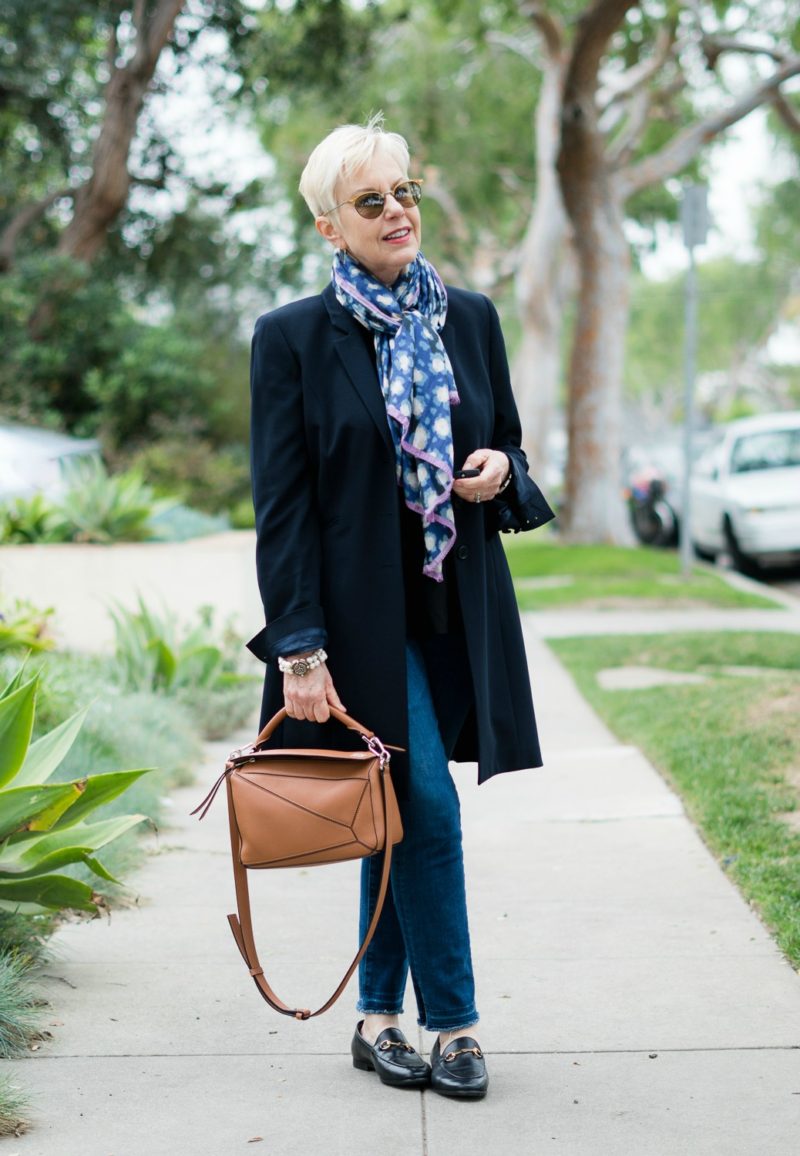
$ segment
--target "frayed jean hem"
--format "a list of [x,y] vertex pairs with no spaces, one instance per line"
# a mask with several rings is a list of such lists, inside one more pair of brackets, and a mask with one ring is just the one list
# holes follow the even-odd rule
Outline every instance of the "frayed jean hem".
[[426,1023],[419,1019],[417,1020],[419,1026],[425,1030],[440,1033],[458,1031],[466,1031],[477,1024],[480,1018],[477,1011],[473,1010],[462,1018],[449,1023],[439,1023],[429,1017]]
[[370,1001],[366,1001],[359,999],[356,1005],[356,1011],[363,1015],[379,1015],[398,1016],[404,1014],[404,1008],[402,1005],[393,1007],[382,1007],[375,1005],[371,1005]]

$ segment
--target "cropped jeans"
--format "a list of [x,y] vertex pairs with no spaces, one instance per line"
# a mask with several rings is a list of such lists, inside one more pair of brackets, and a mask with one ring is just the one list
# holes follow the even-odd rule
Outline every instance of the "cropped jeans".
[[[407,651],[409,734],[409,786],[405,797],[399,799],[405,838],[394,847],[389,889],[374,938],[360,964],[358,1011],[364,1014],[401,1014],[409,968],[416,998],[419,1024],[428,1030],[443,1032],[469,1027],[478,1021],[467,914],[459,797],[448,766],[448,751],[464,722],[471,700],[467,660],[461,640],[444,637],[425,644],[409,641]],[[362,861],[360,920],[361,936],[366,931],[378,894],[383,857],[373,856]],[[429,682],[429,669],[438,677],[449,675],[446,718],[437,718]]]

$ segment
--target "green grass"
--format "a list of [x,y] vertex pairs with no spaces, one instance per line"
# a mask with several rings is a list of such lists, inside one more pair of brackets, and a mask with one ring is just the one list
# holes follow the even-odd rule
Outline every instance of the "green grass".
[[[784,818],[800,809],[800,636],[768,633],[709,633],[666,636],[607,636],[553,641],[549,643],[574,676],[581,691],[621,740],[639,746],[676,789],[711,850],[774,932],[779,945],[795,967],[800,967],[800,831]],[[600,669],[620,666],[649,666],[709,674],[709,683],[635,690],[601,690],[595,677]],[[724,667],[760,667],[764,674],[745,678],[724,672]]]
[[581,605],[611,609],[621,606],[709,606],[727,608],[778,608],[774,601],[732,587],[722,578],[705,567],[695,566],[689,579],[684,581],[680,573],[680,561],[676,552],[643,547],[561,544],[552,536],[504,535],[503,539],[516,588],[520,610],[532,610]]

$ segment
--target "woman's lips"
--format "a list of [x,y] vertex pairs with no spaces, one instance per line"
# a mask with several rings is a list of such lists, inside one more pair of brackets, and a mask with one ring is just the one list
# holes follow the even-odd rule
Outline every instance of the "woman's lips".
[[391,244],[402,244],[408,239],[411,233],[411,228],[403,228],[398,230],[394,230],[389,234],[384,237],[385,241]]

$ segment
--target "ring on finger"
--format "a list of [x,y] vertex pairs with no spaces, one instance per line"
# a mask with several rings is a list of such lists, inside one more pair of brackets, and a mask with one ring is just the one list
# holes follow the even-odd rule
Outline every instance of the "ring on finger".
[[482,497],[481,492],[476,492],[474,500],[476,503],[480,503],[482,501]]

